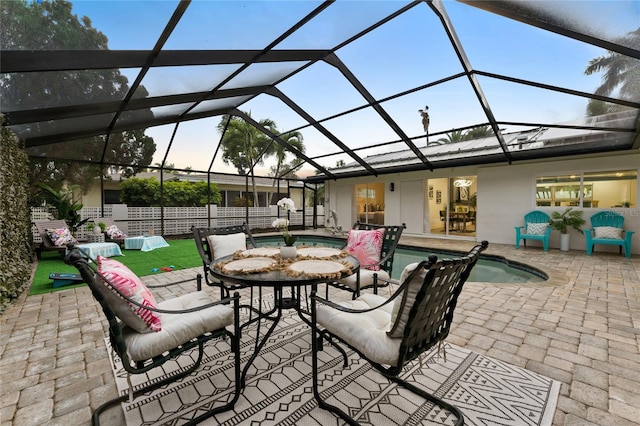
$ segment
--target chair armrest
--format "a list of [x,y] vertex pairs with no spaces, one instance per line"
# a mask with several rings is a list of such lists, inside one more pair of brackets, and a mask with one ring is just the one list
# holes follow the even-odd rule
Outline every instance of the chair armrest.
[[377,278],[378,283],[383,282],[381,283],[386,283],[387,285],[391,284],[398,285],[401,283],[399,281],[391,278],[387,279],[386,279],[379,276]]
[[[95,281],[101,281],[104,283],[108,283],[114,293],[132,305],[154,312],[170,314],[181,314],[199,311],[215,306],[223,304],[228,304],[234,300],[234,307],[241,296],[236,292],[233,297],[228,297],[214,302],[183,310],[170,310],[150,307],[128,297],[110,283],[110,281],[99,272],[96,267],[88,262],[88,256],[83,252],[73,247],[65,259],[65,263],[75,266],[80,272],[83,278],[92,282],[89,285],[95,294],[95,290],[92,286],[104,284],[100,283],[95,283]],[[161,288],[192,281],[197,281],[199,290],[201,286],[202,275],[198,273],[195,279],[187,279],[174,282],[163,285],[147,286],[147,288]]]
[[202,279],[202,275],[198,273],[196,277],[194,278],[190,278],[173,282],[164,284],[151,285],[147,285],[145,284],[146,287],[151,289],[152,288],[156,289],[157,288],[166,288],[175,285],[182,284],[193,281],[198,281],[196,282],[200,283]]
[[[113,291],[117,293],[121,297],[131,304],[149,311],[166,314],[182,314],[200,311],[216,306],[224,304],[227,305],[232,302],[235,304],[238,303],[240,297],[238,292],[235,292],[233,296],[221,299],[217,301],[195,307],[182,310],[170,310],[158,308],[154,308],[147,305],[144,305],[122,294],[117,288],[113,287]],[[190,280],[184,280],[180,282],[192,281]]]
[[379,305],[371,308],[361,310],[349,308],[328,300],[317,295],[315,291],[313,291],[310,296],[312,300],[312,304],[314,307],[316,303],[320,303],[340,311],[350,313],[363,313],[370,312],[379,308],[389,303],[395,299],[401,292],[397,291],[388,299]]
[[366,265],[360,265],[361,268],[370,269],[371,267],[380,266],[383,264],[392,257],[393,257],[395,250],[394,251],[394,252],[387,253],[386,255],[377,262],[372,264]]
[[[315,291],[312,292],[311,296],[312,301],[312,305],[315,306],[316,302],[326,305],[333,308],[344,312],[355,313],[362,313],[371,311],[379,308],[383,306],[388,304],[393,301],[400,295],[404,292],[410,280],[408,279],[387,299],[382,303],[375,307],[364,310],[356,310],[342,306],[325,298],[318,296]],[[389,280],[378,278],[378,280],[383,281],[389,283],[397,283],[397,281],[391,279]],[[416,268],[416,270],[420,269],[423,266],[421,265]],[[413,274],[417,273],[415,270]]]

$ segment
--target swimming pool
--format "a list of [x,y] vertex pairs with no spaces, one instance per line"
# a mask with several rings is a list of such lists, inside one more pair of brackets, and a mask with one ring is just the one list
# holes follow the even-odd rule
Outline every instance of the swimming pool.
[[[542,272],[520,264],[512,264],[500,258],[492,259],[483,258],[478,261],[469,278],[469,281],[500,283],[528,283],[543,282],[548,279]],[[398,279],[404,268],[409,264],[422,261],[432,254],[445,258],[459,255],[460,253],[440,251],[433,251],[426,248],[398,246],[394,258],[392,278]],[[346,242],[342,239],[328,237],[300,235],[295,245],[319,245],[339,248]],[[282,238],[278,236],[254,236],[257,246],[276,246],[282,244]]]

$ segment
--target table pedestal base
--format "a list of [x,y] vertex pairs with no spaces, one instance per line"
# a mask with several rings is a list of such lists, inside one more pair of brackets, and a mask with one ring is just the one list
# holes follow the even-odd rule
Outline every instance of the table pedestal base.
[[289,309],[296,308],[298,307],[298,303],[296,298],[292,297],[285,297],[281,299],[281,305],[283,309]]

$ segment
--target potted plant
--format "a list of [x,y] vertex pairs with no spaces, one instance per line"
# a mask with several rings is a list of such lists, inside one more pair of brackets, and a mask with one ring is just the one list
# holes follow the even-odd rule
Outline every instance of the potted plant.
[[95,235],[97,235],[100,233],[100,229],[98,225],[93,222],[88,222],[86,225],[88,231]]
[[569,228],[572,228],[583,234],[582,226],[584,226],[586,222],[583,216],[583,211],[579,210],[573,210],[573,207],[569,207],[563,212],[552,212],[549,226],[553,229],[558,231],[561,233],[560,240],[560,251],[569,251]]

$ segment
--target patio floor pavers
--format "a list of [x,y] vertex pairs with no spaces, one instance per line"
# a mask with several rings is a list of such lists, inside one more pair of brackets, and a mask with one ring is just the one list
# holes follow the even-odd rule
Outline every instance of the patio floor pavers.
[[[517,251],[512,245],[490,244],[487,253],[534,265],[551,275],[547,283],[534,285],[467,283],[460,297],[449,342],[562,381],[562,385],[553,425],[636,425],[640,415],[640,257],[634,254],[630,260],[616,254],[595,253],[587,257],[584,251],[561,252],[552,248],[546,253],[538,248],[521,248]],[[108,361],[103,339],[104,318],[88,289],[84,287],[29,297],[26,290],[0,318],[0,424],[20,426],[37,425],[89,425],[92,410],[116,394],[115,382]],[[465,250],[473,246],[473,242],[403,236],[400,244]],[[142,279],[149,284],[193,277],[201,268],[157,274]],[[122,425],[124,420],[120,410],[110,410],[101,419],[104,425]],[[208,289],[214,297],[218,297],[218,290]],[[160,293],[158,299],[169,296]]]

